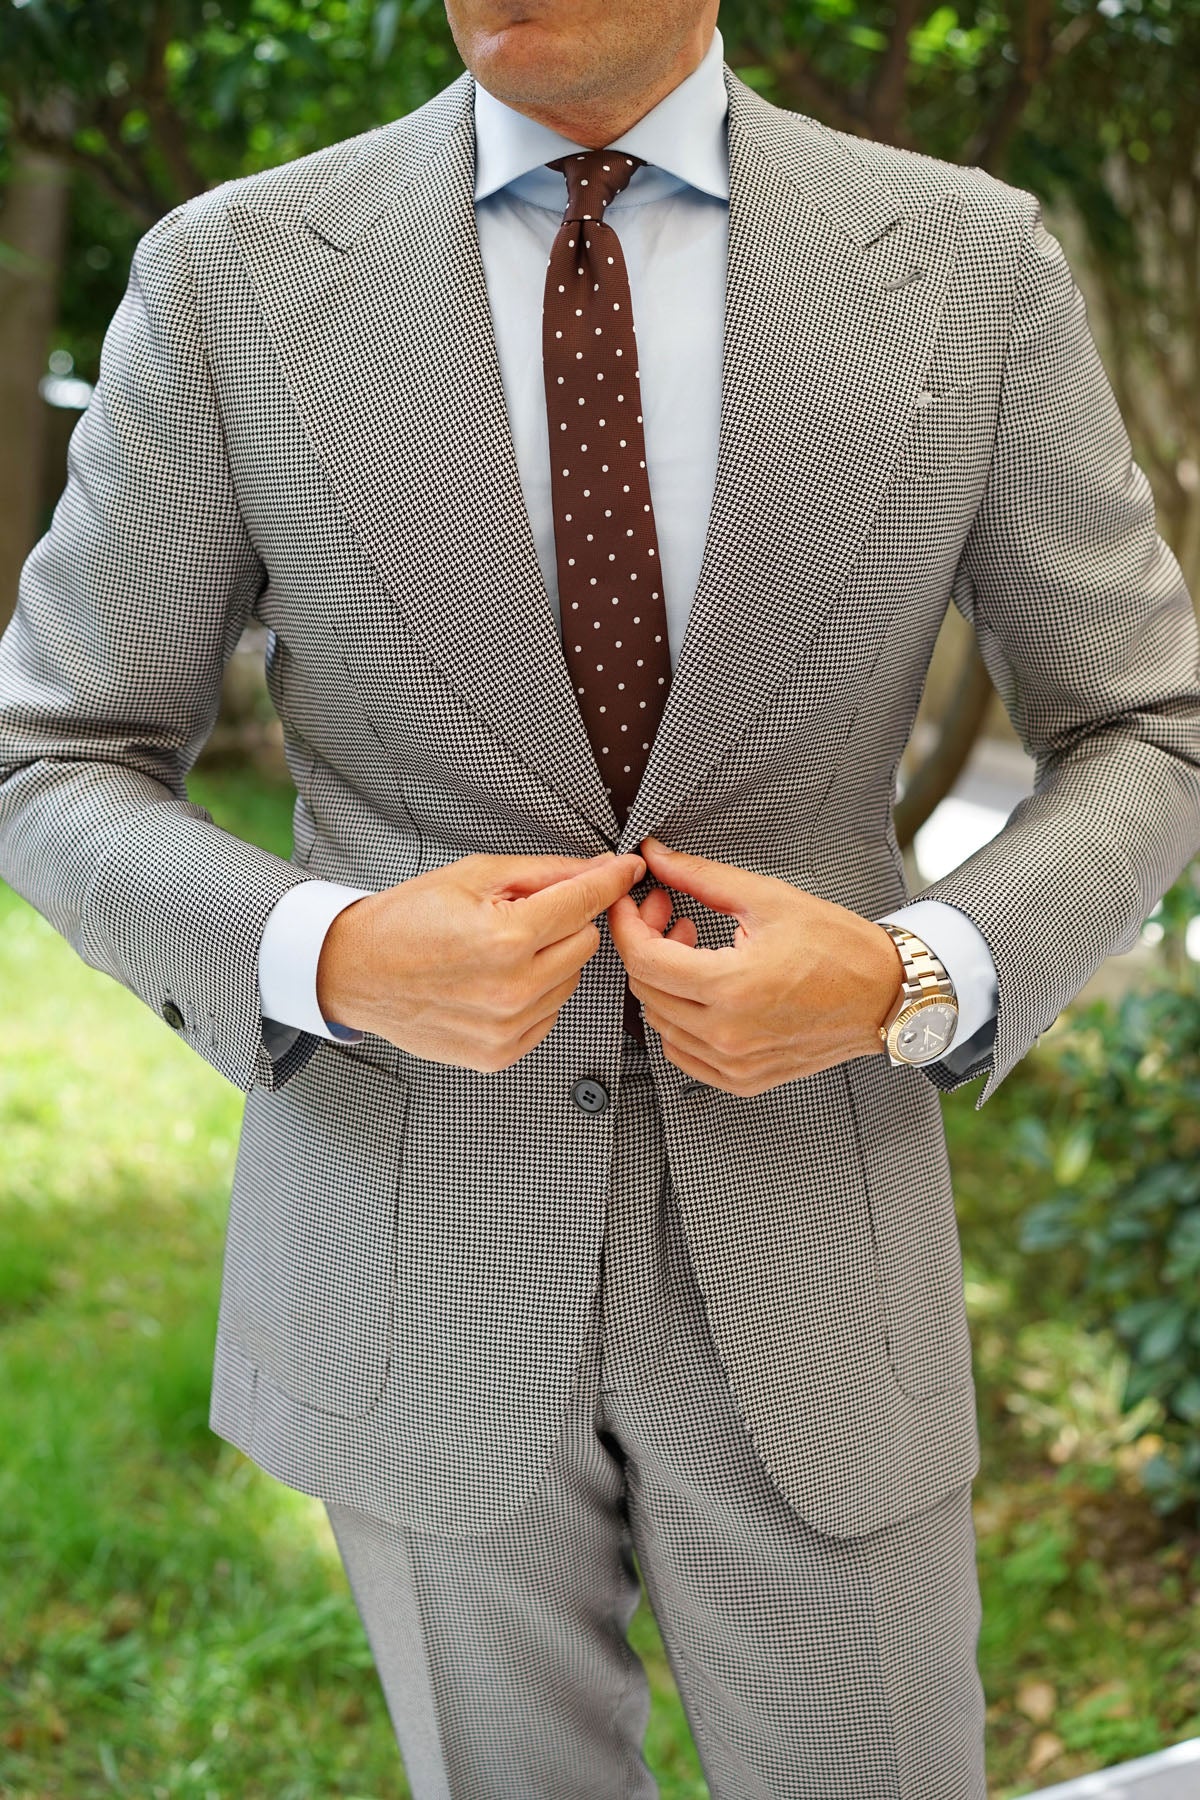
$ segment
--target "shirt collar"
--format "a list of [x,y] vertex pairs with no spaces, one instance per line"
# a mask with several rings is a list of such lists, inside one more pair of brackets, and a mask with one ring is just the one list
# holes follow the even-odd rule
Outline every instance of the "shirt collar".
[[[724,201],[729,199],[728,157],[726,127],[728,100],[723,71],[723,39],[716,28],[705,56],[695,70],[611,145],[636,155],[651,166],[639,175],[637,204],[687,184]],[[500,101],[476,81],[474,87],[476,171],[474,197],[477,202],[512,184],[520,197],[561,213],[566,201],[562,174],[544,165],[568,152],[586,148]],[[614,209],[631,198],[626,189],[613,199]]]

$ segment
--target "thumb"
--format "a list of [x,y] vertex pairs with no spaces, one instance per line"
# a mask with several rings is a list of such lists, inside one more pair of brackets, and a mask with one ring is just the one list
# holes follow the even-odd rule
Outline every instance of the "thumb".
[[573,877],[560,880],[523,899],[520,903],[543,945],[557,941],[576,932],[611,906],[645,875],[645,863],[642,857],[632,852],[584,865]]
[[761,914],[761,877],[729,865],[670,849],[655,838],[649,837],[643,840],[641,848],[651,873],[664,887],[691,895],[712,909],[745,921]]

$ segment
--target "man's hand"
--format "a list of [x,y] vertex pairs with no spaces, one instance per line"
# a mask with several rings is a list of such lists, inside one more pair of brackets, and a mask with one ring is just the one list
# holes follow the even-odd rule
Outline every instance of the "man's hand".
[[[609,909],[609,927],[647,1021],[660,1033],[667,1058],[696,1081],[748,1097],[849,1059],[884,1050],[877,1031],[899,995],[904,971],[893,939],[876,923],[779,880],[670,850],[651,837],[641,844],[650,872],[660,884],[639,906],[627,893]],[[709,907],[738,919],[731,947],[699,950],[693,922],[682,919],[663,937],[673,910],[669,890],[690,894]]]
[[368,1030],[424,1059],[494,1073],[510,1066],[547,1037],[601,939],[594,920],[642,878],[646,869],[640,856],[607,854],[590,860],[560,856],[469,856],[352,903],[335,917],[323,944],[317,972],[317,998],[323,1017],[354,1028]]

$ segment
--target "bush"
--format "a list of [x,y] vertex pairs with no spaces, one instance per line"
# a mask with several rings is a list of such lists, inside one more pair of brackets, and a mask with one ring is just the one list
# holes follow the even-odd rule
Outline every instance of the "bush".
[[[1013,1143],[1017,1155],[1052,1173],[1054,1191],[1024,1216],[1021,1247],[1065,1259],[1076,1277],[1087,1325],[1113,1332],[1129,1356],[1129,1372],[1121,1405],[1127,1412],[1149,1396],[1162,1408],[1159,1421],[1150,1427],[1162,1441],[1142,1470],[1156,1510],[1166,1513],[1194,1504],[1200,1516],[1200,971],[1186,959],[1172,958],[1176,973],[1113,1004],[1101,1001],[1077,1011],[1065,1033],[1057,1064],[1057,1099],[1046,1118],[1026,1118]],[[1180,934],[1186,925],[1186,894],[1197,891],[1188,875],[1158,912]]]

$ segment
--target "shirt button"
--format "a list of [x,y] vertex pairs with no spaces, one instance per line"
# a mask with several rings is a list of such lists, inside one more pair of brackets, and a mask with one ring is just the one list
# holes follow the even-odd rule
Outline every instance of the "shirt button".
[[182,1030],[185,1025],[185,1019],[183,1013],[173,1001],[165,1000],[161,1008],[161,1015],[171,1028],[175,1030]]
[[608,1108],[610,1102],[608,1090],[603,1084],[593,1078],[583,1078],[574,1084],[571,1091],[571,1097],[575,1105],[583,1112],[589,1114],[599,1114]]

